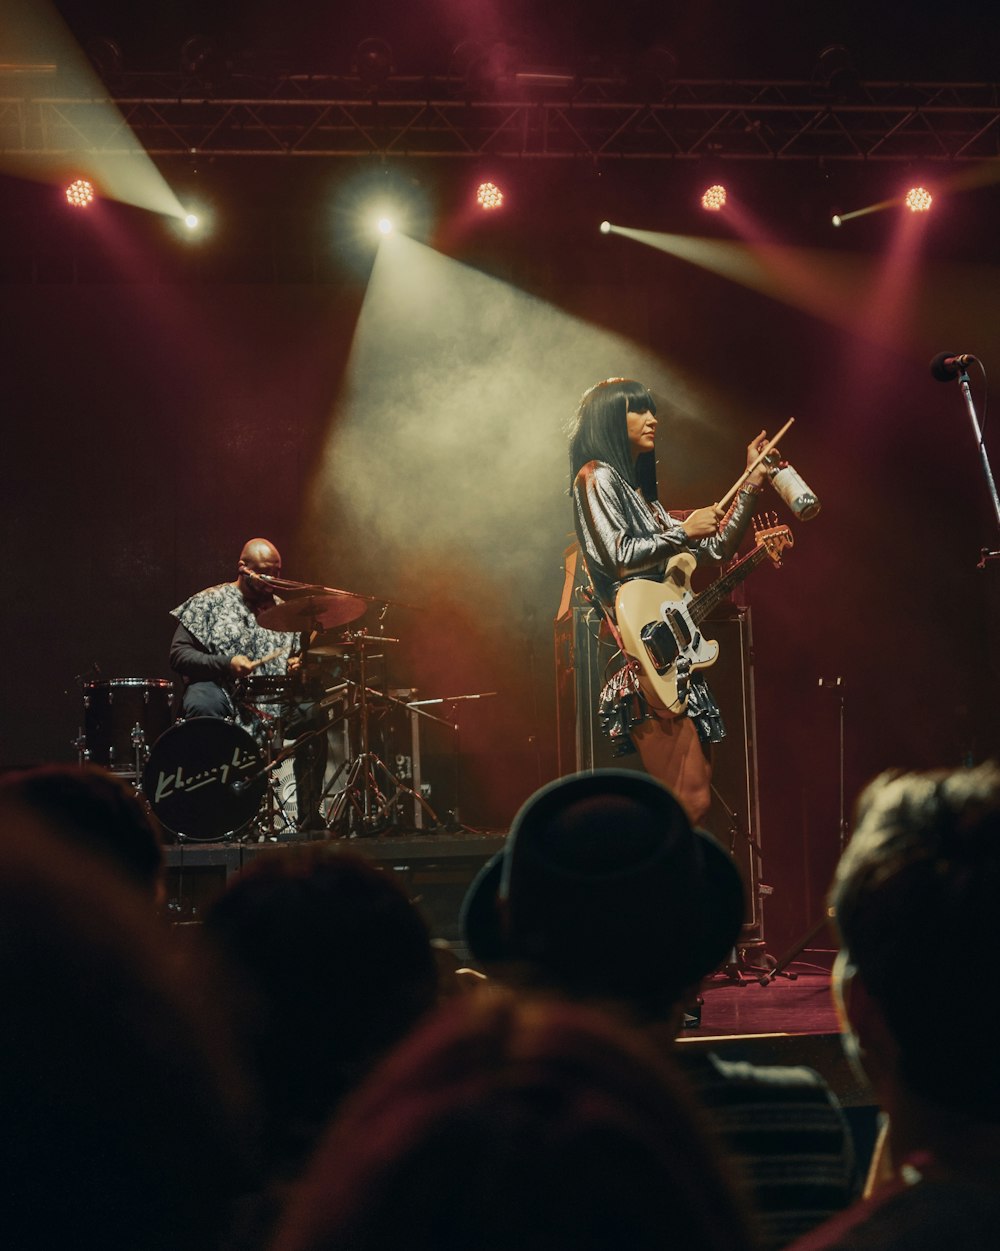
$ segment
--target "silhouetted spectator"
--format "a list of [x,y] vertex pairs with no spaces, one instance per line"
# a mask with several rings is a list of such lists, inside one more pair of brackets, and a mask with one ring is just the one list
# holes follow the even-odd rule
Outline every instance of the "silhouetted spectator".
[[236,1198],[257,1184],[251,1149],[255,1130],[249,1088],[243,1083],[229,1035],[204,998],[180,980],[167,949],[169,933],[133,889],[94,860],[47,832],[37,817],[4,812],[0,832],[0,1104],[0,1228],[4,1247],[16,1251],[47,1251],[63,1247],[100,1247],[104,1251],[215,1251],[228,1232]]
[[288,846],[261,853],[230,884],[205,913],[204,935],[228,961],[236,997],[245,996],[243,1017],[258,1066],[266,1105],[268,1137],[272,1168],[293,1174],[344,1093],[353,1088],[387,1049],[404,1036],[436,1000],[437,967],[426,923],[394,878],[358,854],[315,844],[303,847]]
[[[559,779],[530,797],[515,818],[504,850],[485,868],[468,893],[462,915],[467,943],[474,959],[494,977],[521,988],[542,989],[601,1006],[644,1026],[669,1050],[702,980],[722,963],[738,937],[743,915],[743,885],[730,856],[709,834],[693,827],[673,794],[649,775],[611,769]],[[853,1146],[847,1124],[829,1088],[813,1070],[802,1067],[754,1066],[683,1048],[676,1055],[718,1133],[738,1162],[751,1190],[763,1247],[778,1248],[848,1205],[856,1192]]]
[[1000,766],[991,762],[972,769],[879,777],[860,796],[854,834],[837,869],[831,896],[842,941],[833,979],[851,1050],[865,1071],[889,1120],[866,1201],[796,1245],[802,1251],[831,1248],[855,1251],[926,1251],[951,1246],[968,1251],[997,1247],[1000,1235],[1000,1089],[996,1053],[1000,1024],[1000,1003],[990,982],[991,958],[997,942],[997,902],[1000,897]]
[[600,1015],[567,1003],[518,1001],[509,996],[483,993],[458,997],[400,1046],[346,1107],[318,1151],[276,1239],[275,1251],[515,1251],[651,1251],[680,1246],[690,1251],[743,1251],[750,1246],[736,1201],[678,1078],[642,1037]]
[[0,813],[19,807],[40,816],[52,833],[92,854],[98,855],[159,904],[165,902],[165,862],[158,822],[129,783],[96,765],[47,765],[0,777]]

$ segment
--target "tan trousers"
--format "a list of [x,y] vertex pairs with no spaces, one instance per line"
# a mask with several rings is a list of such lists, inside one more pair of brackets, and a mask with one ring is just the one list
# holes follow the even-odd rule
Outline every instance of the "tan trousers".
[[654,716],[633,729],[631,735],[647,772],[668,787],[674,794],[693,823],[699,823],[708,812],[711,802],[711,768],[694,725],[687,717],[666,717]]

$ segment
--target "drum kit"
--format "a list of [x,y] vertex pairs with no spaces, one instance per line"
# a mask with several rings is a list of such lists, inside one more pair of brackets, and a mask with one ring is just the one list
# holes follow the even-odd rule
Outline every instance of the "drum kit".
[[[371,650],[401,641],[363,628],[346,630],[377,603],[379,627],[392,602],[278,579],[268,579],[284,598],[258,615],[259,624],[271,630],[301,633],[310,638],[297,671],[288,675],[248,674],[238,682],[234,697],[253,718],[256,734],[226,718],[173,719],[174,682],[157,678],[82,678],[83,722],[75,744],[80,762],[93,761],[131,782],[148,803],[167,833],[181,842],[276,841],[298,836],[292,798],[281,782],[289,761],[315,738],[340,732],[343,744],[340,761],[322,793],[327,837],[369,837],[402,825],[403,809],[411,803],[417,828],[438,828],[440,820],[419,787],[409,787],[375,750],[377,727],[394,707],[457,731],[457,726],[430,713],[425,705],[443,701],[413,701],[414,690],[389,691],[384,673],[373,675],[373,661],[385,659]],[[289,710],[306,703],[312,707],[311,728],[286,744],[284,730]]]

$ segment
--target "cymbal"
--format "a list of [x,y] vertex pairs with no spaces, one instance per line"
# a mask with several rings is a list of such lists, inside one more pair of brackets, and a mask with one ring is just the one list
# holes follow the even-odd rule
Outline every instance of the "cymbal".
[[335,643],[309,644],[303,652],[303,656],[306,660],[321,659],[343,659],[349,651],[356,649],[365,644],[395,644],[400,642],[399,638],[380,635],[356,634],[352,636],[343,637]]
[[304,596],[280,603],[261,612],[257,619],[259,624],[268,629],[279,631],[303,631],[315,627],[329,628],[351,622],[364,613],[367,606],[366,599],[344,592],[337,592]]

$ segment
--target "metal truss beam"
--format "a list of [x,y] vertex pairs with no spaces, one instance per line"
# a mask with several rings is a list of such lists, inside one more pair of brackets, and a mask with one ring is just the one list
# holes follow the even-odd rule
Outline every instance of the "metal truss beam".
[[588,159],[593,162],[687,160],[709,157],[736,161],[953,162],[986,161],[1000,157],[1000,83],[871,82],[834,97],[811,81],[676,80],[654,104],[631,98],[621,82],[598,78],[577,80],[566,89],[510,89],[488,98],[467,98],[461,82],[453,79],[390,79],[375,97],[357,79],[294,75],[228,81],[213,88],[169,75],[131,75],[103,100],[51,95],[0,95],[0,154],[28,157],[132,154],[136,140],[154,158],[195,154],[238,158],[307,157]]

